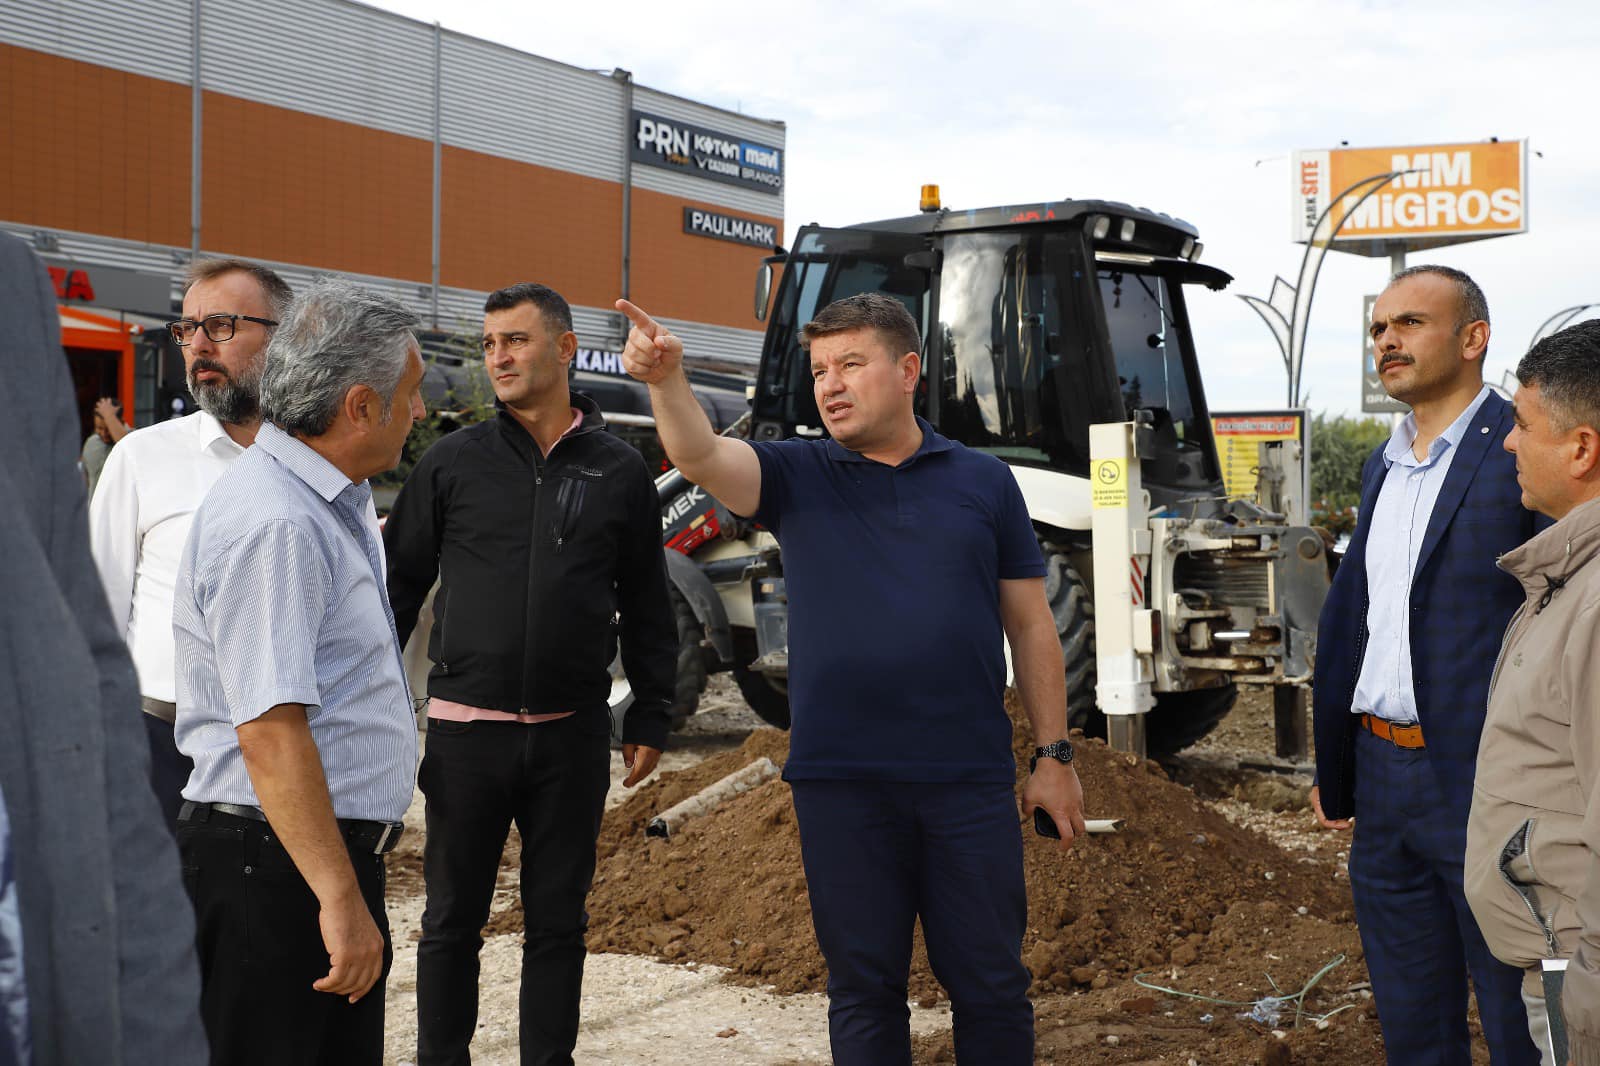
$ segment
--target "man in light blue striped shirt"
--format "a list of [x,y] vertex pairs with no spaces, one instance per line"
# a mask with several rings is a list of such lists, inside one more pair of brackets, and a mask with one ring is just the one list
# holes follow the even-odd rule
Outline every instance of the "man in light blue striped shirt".
[[185,791],[177,838],[197,919],[204,994],[203,1012],[216,1063],[381,1062],[384,985],[391,954],[383,902],[384,862],[412,794],[416,753],[415,726],[376,538],[366,520],[371,476],[394,467],[421,404],[422,363],[415,336],[416,317],[393,302],[345,283],[321,282],[300,297],[272,340],[261,385],[263,424],[253,447],[228,468],[196,512],[177,578],[174,609],[178,699],[177,744],[196,765]]

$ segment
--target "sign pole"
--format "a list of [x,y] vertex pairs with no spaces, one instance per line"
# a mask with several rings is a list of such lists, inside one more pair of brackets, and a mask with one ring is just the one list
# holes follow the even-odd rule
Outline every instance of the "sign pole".
[[[1391,278],[1406,269],[1407,250],[1406,245],[1403,241],[1389,241],[1388,246],[1390,260]],[[1397,429],[1405,416],[1405,412],[1393,411],[1390,415],[1391,430]]]

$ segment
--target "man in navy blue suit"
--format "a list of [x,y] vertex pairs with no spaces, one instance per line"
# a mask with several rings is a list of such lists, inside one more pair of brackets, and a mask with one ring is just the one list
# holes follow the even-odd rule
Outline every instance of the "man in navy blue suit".
[[1495,1066],[1538,1066],[1541,1057],[1529,1036],[1518,971],[1490,955],[1465,899],[1462,878],[1466,827],[1487,691],[1502,633],[1523,595],[1519,583],[1496,568],[1496,558],[1536,532],[1536,516],[1521,506],[1514,458],[1500,446],[1514,423],[1510,405],[1484,385],[1482,368],[1491,326],[1480,287],[1461,271],[1429,264],[1400,272],[1379,297],[1370,324],[1380,376],[1389,394],[1413,409],[1363,467],[1360,518],[1321,615],[1314,700],[1317,782],[1311,797],[1319,822],[1330,829],[1354,829],[1349,869],[1356,914],[1390,1065],[1465,1066],[1472,1061],[1466,1019],[1468,974],[1476,994],[1482,1028]]

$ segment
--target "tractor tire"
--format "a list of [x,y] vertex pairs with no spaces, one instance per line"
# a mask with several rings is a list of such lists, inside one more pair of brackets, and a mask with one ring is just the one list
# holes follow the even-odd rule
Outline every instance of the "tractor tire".
[[[1082,729],[1086,735],[1103,739],[1107,736],[1106,718],[1096,702],[1096,676],[1093,602],[1084,580],[1065,554],[1046,551],[1045,590],[1062,646],[1066,680],[1070,728]],[[1213,731],[1231,709],[1238,693],[1231,683],[1223,687],[1157,694],[1156,705],[1146,716],[1146,749],[1151,756],[1171,755],[1195,743]]]
[[791,724],[791,711],[786,686],[781,682],[776,682],[764,674],[749,670],[747,666],[737,665],[733,668],[734,677],[748,705],[766,723],[779,729],[788,730]]
[[1231,682],[1221,687],[1158,694],[1155,707],[1148,713],[1146,721],[1146,752],[1153,757],[1172,755],[1194,744],[1213,731],[1232,708],[1237,698],[1237,688]]
[[705,630],[685,597],[669,581],[669,596],[673,609],[678,641],[677,668],[672,705],[669,709],[671,729],[677,731],[696,712],[701,695],[706,688],[708,673],[704,648]]
[[1106,735],[1105,718],[1096,703],[1096,674],[1093,605],[1087,586],[1067,555],[1046,550],[1045,594],[1054,618],[1063,653],[1069,714],[1069,727],[1081,729],[1088,735],[1102,737]]

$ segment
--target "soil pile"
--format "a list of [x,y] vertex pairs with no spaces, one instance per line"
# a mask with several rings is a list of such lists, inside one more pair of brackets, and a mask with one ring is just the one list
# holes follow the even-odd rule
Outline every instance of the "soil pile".
[[[1122,832],[1083,839],[1065,856],[1030,831],[1025,860],[1031,922],[1023,951],[1038,993],[1103,988],[1139,972],[1186,967],[1237,955],[1242,945],[1235,924],[1220,921],[1234,906],[1267,904],[1278,920],[1265,925],[1264,939],[1286,950],[1306,918],[1349,922],[1348,890],[1323,865],[1298,861],[1255,832],[1237,827],[1170,780],[1158,764],[1112,751],[1100,741],[1079,739],[1078,764],[1091,816],[1124,819]],[[590,949],[699,961],[729,967],[739,979],[785,991],[822,991],[826,972],[814,941],[788,786],[772,781],[687,824],[669,841],[645,839],[641,830],[654,813],[763,755],[782,763],[787,736],[761,729],[738,751],[721,754],[634,797],[607,815],[591,908]],[[912,997],[928,1005],[942,998],[919,942],[913,964]],[[1334,953],[1317,945],[1320,960],[1298,979],[1307,977]],[[1026,768],[1026,742],[1018,741],[1019,766]]]

